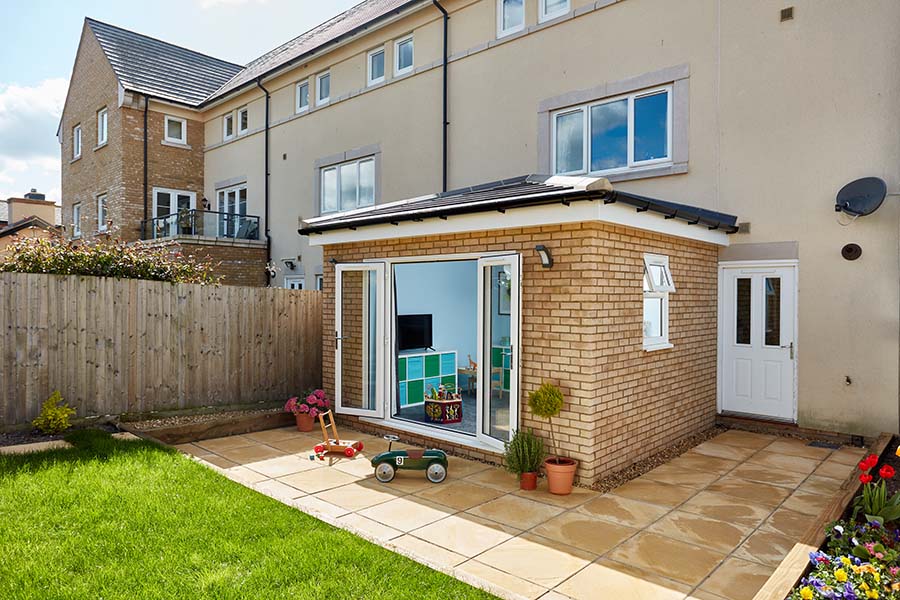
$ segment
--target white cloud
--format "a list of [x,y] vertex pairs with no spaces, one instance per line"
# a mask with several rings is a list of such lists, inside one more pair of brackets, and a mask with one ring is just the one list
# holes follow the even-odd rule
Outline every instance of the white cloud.
[[67,91],[67,80],[62,78],[46,79],[35,86],[24,86],[0,83],[0,200],[12,196],[20,196],[32,188],[36,188],[48,194],[48,199],[59,201],[60,173],[60,157],[56,131]]
[[197,0],[201,8],[206,9],[221,7],[225,7],[240,6],[248,4],[265,4],[268,0]]

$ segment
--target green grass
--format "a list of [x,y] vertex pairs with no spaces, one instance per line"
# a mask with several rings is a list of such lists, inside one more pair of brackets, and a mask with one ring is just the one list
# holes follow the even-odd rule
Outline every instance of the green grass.
[[21,456],[0,456],[0,596],[3,600],[75,598],[108,599],[256,598],[275,599],[486,599],[492,596],[322,522],[235,483],[169,449],[147,442],[119,441],[100,431],[82,431],[69,436],[75,448]]

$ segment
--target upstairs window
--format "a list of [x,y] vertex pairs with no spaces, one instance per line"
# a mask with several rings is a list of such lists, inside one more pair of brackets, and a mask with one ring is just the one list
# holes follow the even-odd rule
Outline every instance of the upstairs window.
[[296,84],[296,113],[299,113],[307,111],[309,107],[309,82],[307,81]]
[[370,51],[367,55],[367,85],[371,86],[385,81],[385,51],[383,47],[378,49]]
[[108,111],[106,107],[97,112],[97,145],[98,147],[106,143],[108,139]]
[[669,340],[669,294],[675,291],[674,281],[669,267],[669,258],[665,256],[652,254],[645,254],[643,258],[644,264],[643,291],[643,346],[645,350],[660,349],[670,347]]
[[524,0],[498,0],[498,37],[501,37],[524,30]]
[[561,110],[553,114],[553,168],[556,174],[603,174],[629,170],[671,161],[671,132],[672,128],[671,107],[671,85],[658,89],[645,91]]
[[243,107],[237,110],[238,131],[238,135],[242,135],[246,134],[249,130],[249,112],[247,107]]
[[284,276],[284,288],[294,290],[304,290],[304,276]]
[[375,204],[375,162],[373,156],[360,159],[322,168],[320,172],[321,202],[321,214],[350,210]]
[[72,209],[72,231],[73,237],[79,237],[82,235],[81,226],[81,203],[74,203]]
[[231,140],[234,136],[234,115],[230,113],[223,116],[223,140]]
[[539,21],[542,22],[561,16],[569,12],[570,8],[570,0],[539,0]]
[[413,70],[414,56],[414,50],[413,35],[395,41],[394,54],[394,75],[399,76],[409,73]]
[[330,99],[330,72],[326,72],[317,76],[317,92],[316,99],[317,97],[316,106],[327,104]]
[[166,115],[164,127],[165,129],[165,141],[170,143],[183,144],[187,144],[187,135],[186,131],[187,127],[187,123],[185,119],[174,117]]
[[72,160],[76,159],[80,157],[82,152],[82,135],[81,128],[80,124],[73,127],[73,151]]
[[97,197],[97,228],[98,232],[104,232],[108,230],[107,194],[102,194]]

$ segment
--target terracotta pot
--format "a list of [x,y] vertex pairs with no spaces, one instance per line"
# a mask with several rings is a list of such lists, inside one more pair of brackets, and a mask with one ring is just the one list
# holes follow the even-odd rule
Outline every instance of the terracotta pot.
[[571,493],[575,474],[578,462],[572,459],[563,457],[552,457],[545,460],[544,465],[548,481],[548,491],[553,494],[560,495],[567,495]]
[[535,490],[537,486],[537,472],[528,472],[520,474],[520,489],[525,490]]
[[311,432],[313,429],[315,419],[308,414],[295,414],[296,422],[298,431],[305,432]]

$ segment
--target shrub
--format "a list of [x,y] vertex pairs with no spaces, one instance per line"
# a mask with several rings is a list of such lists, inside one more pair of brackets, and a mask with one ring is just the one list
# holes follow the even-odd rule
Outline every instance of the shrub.
[[529,407],[534,415],[548,420],[550,427],[550,432],[553,449],[559,449],[555,439],[552,418],[558,416],[563,406],[563,395],[561,390],[556,386],[548,382],[544,382],[539,388],[529,394]]
[[127,244],[121,241],[101,241],[78,244],[57,239],[43,239],[23,238],[10,245],[6,254],[0,256],[0,272],[42,273],[46,274],[91,276],[160,281],[180,283],[216,284],[220,279],[212,274],[213,265],[196,261],[190,256],[185,256],[160,247],[149,247],[138,244]]
[[70,418],[76,411],[63,402],[60,392],[57,390],[43,403],[39,416],[32,421],[32,424],[36,429],[45,434],[55,434],[60,433],[66,430],[70,427]]
[[519,475],[538,471],[545,455],[543,441],[530,431],[519,430],[515,432],[511,440],[505,444],[505,468],[510,472]]

